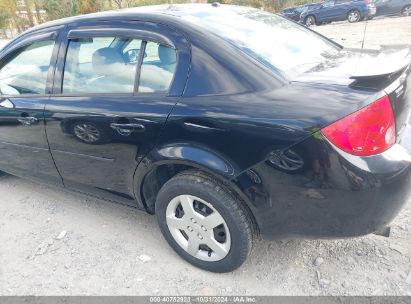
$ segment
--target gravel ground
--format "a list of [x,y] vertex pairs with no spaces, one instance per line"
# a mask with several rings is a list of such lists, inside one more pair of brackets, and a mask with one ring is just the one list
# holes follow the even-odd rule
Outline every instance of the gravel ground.
[[362,22],[351,24],[347,22],[340,22],[322,26],[314,26],[312,29],[332,39],[338,43],[346,47],[362,48],[362,42],[364,39],[364,48],[369,48],[378,49],[381,44],[411,44],[411,16],[407,17],[393,17],[383,18],[379,17],[375,19],[366,22]]
[[[392,224],[392,234],[390,238],[373,235],[354,239],[315,241],[301,240],[268,242],[258,241],[250,259],[236,272],[225,274],[213,274],[194,268],[179,258],[164,241],[153,217],[137,212],[132,209],[56,188],[37,184],[11,176],[2,176],[0,180],[0,245],[0,295],[153,295],[157,294],[184,295],[392,295],[411,295],[411,200]],[[386,43],[411,42],[411,17],[374,20],[368,23],[366,46],[375,47],[380,42]],[[365,23],[352,24],[342,23],[314,28],[347,46],[359,46],[359,37]],[[390,27],[389,41],[384,35]]]
[[226,274],[215,274],[196,269],[179,258],[163,240],[154,218],[126,207],[113,204],[60,189],[36,184],[11,176],[0,178],[0,244],[0,295],[71,295],[76,294],[99,295],[172,294],[191,295],[195,294],[210,295],[229,294],[264,295],[411,295],[411,203],[393,222],[392,236],[388,238],[372,235],[366,237],[346,240],[312,241],[299,240],[284,242],[259,241],[249,261],[235,272]]

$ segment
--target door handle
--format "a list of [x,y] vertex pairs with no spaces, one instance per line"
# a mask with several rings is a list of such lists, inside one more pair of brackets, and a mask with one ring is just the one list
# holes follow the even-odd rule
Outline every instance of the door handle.
[[134,132],[142,132],[145,130],[145,126],[143,124],[133,123],[123,123],[125,124],[119,123],[111,123],[110,126],[113,129],[117,131],[120,135],[127,136]]

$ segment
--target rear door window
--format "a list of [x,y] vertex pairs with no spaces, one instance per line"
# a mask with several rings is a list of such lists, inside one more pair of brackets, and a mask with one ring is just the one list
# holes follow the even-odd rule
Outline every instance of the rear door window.
[[167,92],[170,86],[176,67],[176,50],[168,46],[153,42],[147,42],[145,50],[145,54],[142,65],[141,70],[139,87],[138,91],[143,93],[152,92]]
[[128,52],[124,50],[124,46],[130,45],[134,45],[135,57],[138,57],[142,41],[137,39],[116,39],[116,37],[94,37],[70,40],[67,52],[64,70],[63,87],[63,93],[133,93],[136,72],[137,62],[134,58],[130,58]]
[[167,92],[173,79],[177,61],[176,50],[172,47],[155,42],[128,38],[104,37],[89,37],[69,40],[63,77],[63,94],[90,94],[126,93],[133,94],[137,92],[142,93],[150,93]]

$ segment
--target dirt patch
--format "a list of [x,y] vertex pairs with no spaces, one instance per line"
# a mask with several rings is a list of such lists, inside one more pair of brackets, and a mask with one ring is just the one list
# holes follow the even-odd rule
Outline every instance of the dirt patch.
[[236,272],[225,274],[213,274],[192,267],[177,256],[164,241],[153,217],[123,206],[109,203],[56,188],[40,185],[11,176],[2,176],[0,180],[0,241],[2,249],[0,253],[0,295],[106,295],[201,294],[230,295],[234,294],[265,295],[411,295],[411,203],[401,212],[392,225],[392,236],[388,238],[372,235],[356,239],[321,241],[300,241],[276,242],[259,241],[250,259]]
[[397,44],[411,44],[411,16],[405,17],[395,16],[397,17],[378,18],[370,20],[366,22],[351,23],[345,22],[339,22],[321,26],[314,26],[312,29],[332,39],[345,47],[366,48],[378,49],[380,45]]

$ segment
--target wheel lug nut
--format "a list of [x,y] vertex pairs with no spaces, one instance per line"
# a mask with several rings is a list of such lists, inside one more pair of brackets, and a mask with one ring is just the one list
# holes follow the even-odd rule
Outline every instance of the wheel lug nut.
[[202,226],[201,227],[203,231],[207,231],[206,227]]
[[196,223],[196,220],[193,218],[191,218],[191,221],[194,223]]
[[193,228],[190,226],[189,227],[188,225],[187,230],[191,232],[193,231]]
[[200,234],[198,234],[198,238],[201,239],[203,239],[203,236]]

